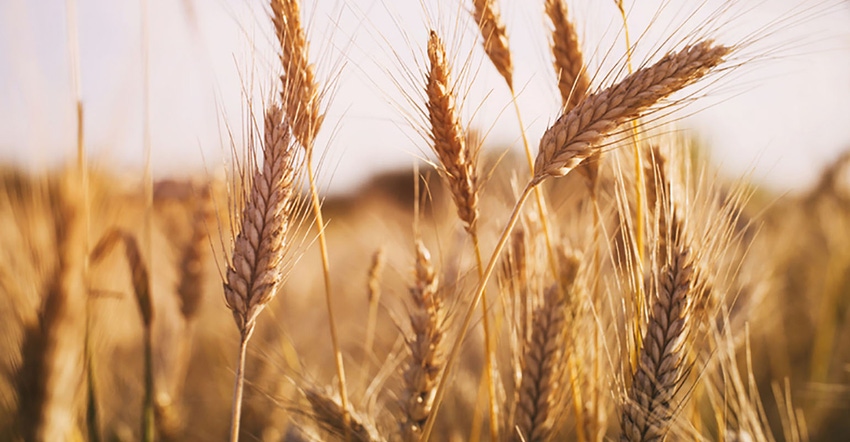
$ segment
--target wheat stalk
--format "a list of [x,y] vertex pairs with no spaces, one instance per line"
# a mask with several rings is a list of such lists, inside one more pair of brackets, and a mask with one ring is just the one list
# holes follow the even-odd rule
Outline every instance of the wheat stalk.
[[247,203],[241,211],[241,220],[233,247],[232,257],[227,269],[224,285],[225,302],[230,309],[241,335],[239,360],[237,369],[233,411],[231,421],[231,441],[238,440],[244,374],[245,352],[258,315],[272,299],[283,277],[282,268],[286,247],[286,238],[292,217],[296,178],[299,168],[288,125],[284,120],[282,108],[272,104],[265,112],[264,140],[262,148],[263,162],[261,168],[250,162],[252,176],[246,186],[250,187]]
[[656,63],[638,70],[618,83],[589,95],[577,106],[557,119],[541,138],[539,152],[535,162],[533,184],[539,183],[548,176],[563,176],[600,148],[601,143],[621,124],[635,119],[643,112],[666,97],[701,78],[722,62],[725,56],[731,52],[732,48],[706,40],[686,47],[680,51],[668,54]]

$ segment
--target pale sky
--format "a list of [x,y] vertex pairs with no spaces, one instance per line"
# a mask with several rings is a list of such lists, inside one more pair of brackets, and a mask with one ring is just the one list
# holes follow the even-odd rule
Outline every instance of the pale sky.
[[[488,145],[520,145],[519,131],[507,89],[490,64],[485,60],[468,12],[470,0],[317,0],[305,3],[302,13],[307,26],[312,60],[323,84],[335,81],[318,147],[327,150],[322,179],[331,190],[346,191],[377,170],[410,165],[427,147],[406,115],[414,111],[400,90],[418,100],[424,77],[422,59],[429,26],[444,34],[463,82],[463,115],[468,125],[488,132]],[[725,43],[737,43],[746,35],[758,33],[756,42],[739,56],[759,58],[709,86],[706,101],[698,101],[677,115],[689,115],[677,124],[707,143],[713,157],[733,177],[748,174],[780,190],[811,184],[821,167],[850,146],[850,6],[847,1],[793,0],[738,1],[707,34]],[[244,120],[243,89],[262,99],[274,84],[275,58],[266,1],[232,0],[149,0],[149,69],[152,163],[156,177],[219,170],[230,153],[225,124],[240,138]],[[75,120],[68,40],[67,1],[0,0],[0,160],[38,169],[71,160],[75,154]],[[94,165],[139,175],[143,162],[143,82],[140,1],[76,0],[86,143]],[[533,149],[543,130],[556,118],[559,101],[550,62],[542,0],[500,0],[511,41],[519,100]],[[631,32],[637,39],[635,61],[641,61],[672,33],[676,36],[662,50],[672,49],[719,8],[722,0],[707,0],[698,11],[697,1],[669,0],[660,17],[648,26],[663,0],[639,0],[628,16]],[[578,25],[591,70],[605,74],[626,50],[614,1],[570,0],[571,14]]]

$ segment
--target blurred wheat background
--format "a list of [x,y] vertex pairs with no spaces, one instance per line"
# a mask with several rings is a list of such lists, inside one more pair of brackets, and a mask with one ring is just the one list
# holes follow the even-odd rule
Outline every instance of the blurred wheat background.
[[1,4],[0,143],[0,260],[0,440],[59,440],[700,440],[767,441],[844,440],[850,436],[850,159],[850,40],[847,2],[708,2],[696,4],[564,1],[300,2],[293,0],[262,2],[69,2],[39,5],[10,0]]

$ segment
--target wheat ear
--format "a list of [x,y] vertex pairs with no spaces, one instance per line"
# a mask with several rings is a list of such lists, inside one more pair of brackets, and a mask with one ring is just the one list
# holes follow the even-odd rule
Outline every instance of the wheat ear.
[[313,412],[310,417],[321,427],[330,434],[341,440],[349,440],[355,442],[377,442],[385,440],[372,423],[367,418],[349,410],[343,410],[339,402],[334,398],[317,389],[309,388],[304,391],[305,396],[311,407]]
[[280,78],[284,87],[281,93],[283,108],[295,138],[304,148],[312,148],[314,139],[321,126],[324,117],[320,112],[319,88],[315,79],[314,66],[308,61],[308,43],[300,21],[300,6],[298,0],[271,0],[272,19],[281,49],[279,54],[283,72]]
[[[569,18],[568,9],[565,0],[546,0],[545,7],[546,14],[552,24],[551,39],[551,48],[553,56],[553,64],[558,80],[558,87],[562,100],[563,112],[568,112],[582,101],[588,93],[590,88],[590,81],[575,26]],[[577,170],[585,179],[591,192],[591,196],[595,198],[596,185],[601,157],[601,151],[595,151]]]
[[565,111],[569,111],[584,99],[590,87],[590,81],[586,71],[583,54],[580,46],[576,30],[573,24],[569,19],[568,10],[564,0],[546,0],[545,11],[553,26],[551,33],[551,48],[554,60],[554,67],[558,77],[558,86]]
[[[651,299],[650,314],[638,359],[638,363],[626,401],[622,406],[621,423],[621,441],[646,441],[663,440],[670,428],[674,412],[671,401],[681,385],[684,368],[685,344],[691,326],[692,286],[693,267],[688,249],[681,244],[681,239],[677,234],[670,250],[669,260],[655,277],[655,297]],[[670,222],[678,224],[674,219]]]
[[[477,170],[478,148],[467,143],[457,113],[456,99],[452,87],[450,69],[446,56],[444,44],[433,29],[430,33],[428,48],[430,67],[427,77],[426,91],[428,98],[427,108],[431,125],[431,133],[433,149],[439,158],[441,174],[447,182],[457,209],[458,215],[471,239],[475,253],[479,278],[483,277],[484,268],[481,256],[477,225],[479,213],[478,206],[479,195]],[[491,439],[498,440],[498,415],[496,403],[495,370],[495,359],[488,305],[486,294],[482,299],[482,322],[485,344],[485,364],[483,381],[488,389],[488,410],[490,418]]]
[[558,389],[562,387],[567,366],[565,354],[566,340],[568,301],[579,263],[577,258],[569,257],[567,261],[564,281],[546,290],[543,302],[533,313],[531,337],[527,343],[522,359],[521,382],[516,395],[516,413],[510,439],[518,441],[532,441],[547,440],[552,436],[553,420],[564,406],[560,400]]
[[153,440],[155,432],[155,417],[153,363],[153,344],[152,329],[154,316],[153,303],[150,290],[150,280],[147,265],[142,257],[137,239],[131,233],[121,229],[113,229],[104,234],[92,251],[90,257],[92,265],[100,262],[106,255],[111,250],[120,243],[124,245],[125,257],[130,268],[132,283],[143,327],[144,367],[144,380],[145,392],[143,401],[142,420],[142,440]]
[[493,64],[508,84],[511,89],[513,88],[513,70],[512,59],[505,25],[502,23],[500,14],[495,5],[495,0],[473,0],[474,9],[473,14],[484,40],[483,41],[484,49]]
[[589,95],[577,106],[557,119],[541,138],[539,152],[535,162],[533,184],[539,183],[548,176],[563,176],[600,148],[601,143],[620,125],[639,117],[641,113],[673,93],[696,81],[722,62],[725,56],[731,52],[732,48],[706,40],[676,52],[670,53],[653,65],[639,69],[618,83]]
[[435,31],[431,30],[427,49],[430,67],[426,77],[427,109],[430,123],[432,147],[438,158],[441,166],[440,172],[448,184],[457,209],[458,216],[464,224],[465,229],[471,234],[476,231],[478,215],[478,178],[476,169],[478,153],[478,149],[467,144],[457,113],[457,107],[451,79],[451,72],[446,57],[444,44]]
[[51,277],[46,286],[37,322],[26,327],[21,347],[22,361],[16,372],[16,385],[18,400],[18,416],[19,436],[25,441],[51,441],[72,439],[78,416],[77,411],[79,388],[83,379],[84,351],[83,347],[85,303],[84,294],[83,267],[85,260],[84,226],[78,209],[79,204],[75,190],[78,182],[69,181],[61,184],[60,195],[53,210],[58,261]]
[[283,68],[281,97],[284,105],[284,115],[292,129],[295,137],[305,150],[310,200],[315,220],[322,265],[326,305],[333,352],[343,413],[347,413],[349,407],[344,362],[340,346],[333,307],[331,277],[324,218],[313,166],[314,143],[316,135],[324,119],[324,115],[320,113],[320,99],[319,88],[315,78],[313,65],[309,63],[307,40],[300,19],[300,8],[298,0],[271,0],[272,19],[280,46],[280,60]]
[[263,148],[263,163],[261,168],[251,163],[250,190],[246,205],[241,211],[239,229],[234,243],[231,261],[227,268],[224,286],[225,301],[232,313],[241,336],[239,359],[236,376],[231,424],[231,441],[238,440],[246,348],[258,315],[272,299],[283,277],[281,269],[286,248],[286,237],[291,219],[298,165],[288,125],[284,122],[281,108],[272,106],[266,110]]
[[417,440],[421,434],[422,427],[430,415],[433,404],[436,384],[443,366],[445,355],[444,340],[446,329],[446,310],[439,288],[439,282],[431,261],[430,253],[421,241],[417,239],[416,246],[415,283],[410,289],[411,307],[409,314],[412,336],[406,339],[410,355],[403,374],[405,388],[403,393],[401,406],[404,413],[401,430],[404,440],[413,441]]

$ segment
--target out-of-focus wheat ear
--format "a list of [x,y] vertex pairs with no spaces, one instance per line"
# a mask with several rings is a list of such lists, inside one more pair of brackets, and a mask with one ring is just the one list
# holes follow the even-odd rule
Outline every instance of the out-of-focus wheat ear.
[[468,145],[459,120],[458,109],[451,79],[451,70],[448,64],[444,44],[436,32],[431,30],[427,49],[430,67],[426,77],[427,108],[431,129],[432,147],[440,162],[440,173],[447,182],[457,209],[458,216],[469,234],[476,232],[478,216],[478,178],[477,171],[478,147]]
[[374,423],[365,416],[351,410],[345,412],[337,399],[315,388],[309,388],[303,391],[312,409],[311,417],[315,423],[336,440],[348,440],[356,442],[376,442],[385,440],[378,431]]
[[409,312],[411,335],[406,338],[407,346],[410,354],[403,372],[404,388],[401,397],[401,407],[404,414],[401,424],[402,439],[409,441],[418,440],[421,435],[422,427],[430,415],[433,404],[436,384],[444,363],[445,354],[444,339],[447,327],[446,320],[446,309],[439,288],[439,281],[431,261],[430,253],[421,240],[417,240],[414,284],[409,290],[411,302]]
[[41,309],[36,322],[25,327],[22,348],[22,361],[16,372],[16,386],[18,402],[18,416],[17,421],[19,436],[25,441],[56,441],[72,439],[77,424],[80,388],[83,380],[85,301],[83,274],[85,255],[84,228],[79,211],[80,204],[76,189],[79,183],[64,179],[59,186],[59,194],[53,207],[57,260],[53,273],[45,286]]
[[555,419],[563,413],[567,403],[564,392],[559,390],[570,386],[565,383],[567,366],[566,347],[567,349],[566,334],[568,330],[567,315],[579,264],[578,257],[570,256],[563,260],[563,280],[553,285],[545,291],[543,302],[533,312],[531,336],[526,343],[521,363],[522,369],[521,381],[516,394],[514,424],[512,425],[510,439],[517,441],[533,441],[548,440],[552,434]]
[[386,254],[385,249],[381,246],[373,255],[368,274],[367,286],[369,310],[366,328],[366,338],[364,347],[365,359],[363,366],[364,377],[368,375],[367,364],[365,361],[368,361],[373,349],[375,334],[377,323],[378,308],[380,304],[381,292],[381,277],[386,261]]
[[142,258],[138,242],[134,234],[119,228],[114,228],[109,230],[104,234],[90,253],[90,258],[93,265],[102,261],[110,251],[119,245],[123,245],[126,259],[131,273],[131,280],[142,324],[146,328],[152,325],[154,317],[153,304],[150,291],[150,284],[147,266]]
[[655,64],[639,69],[616,84],[588,95],[580,104],[557,119],[541,138],[538,155],[536,159],[532,183],[536,184],[548,177],[565,175],[600,148],[601,143],[620,125],[637,118],[646,110],[673,93],[697,81],[721,63],[733,48],[706,40],[668,54]]
[[485,52],[497,70],[503,77],[511,90],[513,90],[513,73],[512,56],[509,47],[509,43],[506,28],[501,19],[500,13],[496,5],[496,0],[473,0],[474,9],[473,14],[482,35]]
[[287,246],[286,241],[291,221],[295,215],[293,209],[299,165],[296,154],[296,146],[291,139],[289,126],[284,120],[283,109],[273,104],[265,111],[264,136],[262,151],[263,162],[261,166],[250,163],[245,175],[251,177],[247,185],[250,189],[245,206],[240,210],[241,216],[230,262],[228,266],[224,283],[225,302],[230,309],[241,335],[240,350],[234,392],[234,401],[231,419],[231,441],[238,440],[242,393],[244,386],[244,368],[247,344],[255,326],[256,318],[274,296],[284,276],[283,267]]
[[192,214],[191,227],[191,236],[180,252],[179,267],[179,279],[177,289],[178,299],[181,313],[186,323],[192,323],[197,316],[203,300],[203,292],[204,270],[207,252],[209,248],[209,235],[208,224],[212,218],[210,213],[211,197],[210,184],[203,186],[200,197]]
[[124,246],[125,255],[131,274],[131,280],[143,327],[144,371],[144,381],[145,391],[143,400],[142,421],[142,440],[153,440],[155,431],[155,406],[154,402],[155,392],[153,373],[153,349],[152,326],[154,318],[153,303],[150,290],[150,280],[147,266],[142,257],[137,239],[131,233],[121,229],[111,229],[104,234],[90,254],[92,264],[98,263],[105,258],[108,252],[120,243]]
[[693,268],[688,249],[680,244],[674,244],[668,261],[653,277],[655,282],[650,293],[649,317],[638,358],[638,365],[634,373],[627,397],[621,405],[621,441],[646,441],[663,440],[672,426],[674,411],[672,401],[682,385],[687,338],[691,327],[692,281]]
[[281,76],[282,86],[281,96],[283,104],[283,112],[296,140],[306,149],[311,150],[316,136],[325,117],[320,112],[320,97],[318,85],[315,79],[314,67],[308,60],[308,44],[300,17],[300,6],[298,0],[271,0],[272,19],[280,48],[279,54],[283,72]]

